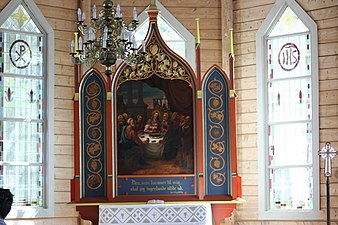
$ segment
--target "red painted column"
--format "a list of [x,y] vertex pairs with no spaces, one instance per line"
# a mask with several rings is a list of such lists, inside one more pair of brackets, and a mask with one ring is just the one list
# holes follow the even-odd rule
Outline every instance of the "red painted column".
[[72,193],[71,200],[74,201],[79,201],[80,199],[80,134],[79,113],[79,79],[81,75],[80,74],[80,65],[75,63],[74,68],[74,80],[75,92],[73,101],[74,113],[74,166],[74,177],[71,182]]
[[234,200],[238,197],[242,197],[241,179],[242,178],[238,176],[237,167],[237,140],[236,119],[236,97],[234,81],[234,56],[232,52],[229,56],[229,63],[230,85],[230,141],[231,157],[232,179],[232,196]]
[[198,91],[197,98],[197,129],[196,129],[198,133],[197,134],[197,154],[198,168],[198,196],[199,200],[203,200],[205,195],[204,190],[204,162],[203,135],[203,125],[202,120],[203,122],[202,107],[202,99],[200,95],[201,95],[201,91]]
[[113,152],[114,150],[112,144],[112,125],[114,121],[112,121],[112,98],[113,96],[111,92],[111,77],[107,77],[107,95],[106,108],[106,112],[107,136],[107,164],[108,170],[107,168],[108,176],[108,191],[107,196],[110,202],[113,198],[113,161],[112,163],[113,156]]

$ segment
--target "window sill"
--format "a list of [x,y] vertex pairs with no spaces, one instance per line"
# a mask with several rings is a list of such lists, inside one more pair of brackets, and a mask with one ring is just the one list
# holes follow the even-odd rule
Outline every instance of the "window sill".
[[54,212],[52,208],[46,208],[30,206],[13,206],[10,212],[6,218],[10,220],[10,219],[27,218],[39,218],[52,217],[54,214]]
[[276,210],[271,210],[269,211],[260,211],[259,214],[259,220],[316,220],[320,219],[320,211],[318,210],[282,210],[284,211]]

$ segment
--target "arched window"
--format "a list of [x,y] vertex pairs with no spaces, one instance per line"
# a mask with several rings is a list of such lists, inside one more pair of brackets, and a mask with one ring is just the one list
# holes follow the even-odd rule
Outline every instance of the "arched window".
[[313,21],[294,0],[278,0],[257,33],[257,64],[258,96],[258,130],[259,140],[258,144],[260,180],[259,184],[260,214],[260,219],[276,219],[280,220],[299,219],[319,219],[319,192],[318,157],[317,153],[319,140],[318,113],[318,78],[317,27]]
[[[170,13],[160,2],[156,1],[156,6],[160,12],[158,18],[158,26],[162,37],[168,46],[175,52],[183,58],[188,61],[192,68],[195,68],[195,39],[193,35]],[[135,33],[136,41],[137,39],[138,47],[142,42],[147,34],[149,23],[149,19],[145,9],[139,16],[140,24]]]
[[[29,0],[15,0],[10,2],[0,14],[0,93],[1,97],[0,114],[0,187],[10,189],[14,196],[12,215],[27,217],[48,215],[53,207],[53,176],[49,176],[53,170],[53,153],[52,149],[53,127],[53,48],[53,31],[33,1]],[[16,209],[25,211],[25,206],[34,206],[34,210],[30,208],[28,213],[16,213]]]

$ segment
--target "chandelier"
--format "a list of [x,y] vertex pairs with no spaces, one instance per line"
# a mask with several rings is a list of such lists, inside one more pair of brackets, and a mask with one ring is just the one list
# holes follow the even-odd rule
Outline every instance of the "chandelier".
[[92,13],[91,24],[88,25],[85,23],[86,17],[85,13],[79,8],[77,12],[77,21],[79,33],[75,32],[75,40],[72,40],[71,45],[71,53],[73,64],[81,64],[85,63],[88,67],[92,66],[99,60],[101,64],[106,67],[105,74],[109,77],[112,73],[111,67],[116,64],[117,60],[121,60],[132,66],[143,61],[144,60],[145,46],[144,40],[142,43],[142,49],[141,54],[138,54],[138,50],[134,32],[138,24],[136,7],[133,10],[133,19],[130,25],[125,25],[122,16],[120,5],[117,5],[115,10],[112,0],[104,0],[103,7],[100,11],[98,18],[95,4],[92,8]]

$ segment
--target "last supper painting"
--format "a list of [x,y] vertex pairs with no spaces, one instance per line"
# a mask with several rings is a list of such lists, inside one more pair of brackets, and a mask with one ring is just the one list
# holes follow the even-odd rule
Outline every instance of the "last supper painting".
[[116,123],[117,131],[116,135],[117,145],[117,159],[118,175],[153,175],[176,174],[194,174],[194,147],[193,136],[194,134],[192,90],[188,83],[182,80],[176,80],[164,79],[154,75],[146,79],[127,81],[123,83],[118,87],[116,97],[116,106],[117,110]]

